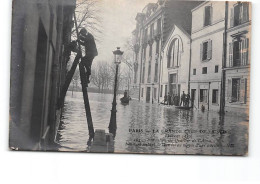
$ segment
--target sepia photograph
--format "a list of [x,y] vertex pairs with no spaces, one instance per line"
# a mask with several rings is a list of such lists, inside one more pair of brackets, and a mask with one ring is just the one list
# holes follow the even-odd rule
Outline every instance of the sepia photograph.
[[250,85],[252,3],[247,1],[145,0],[13,0],[12,6],[10,83],[9,136],[9,149],[13,151],[47,151],[93,153],[163,154],[168,155],[199,155],[248,156],[249,128]]

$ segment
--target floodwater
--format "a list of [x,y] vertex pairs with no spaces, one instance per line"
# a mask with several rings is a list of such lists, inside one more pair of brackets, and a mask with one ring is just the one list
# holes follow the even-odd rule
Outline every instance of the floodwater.
[[[227,155],[243,155],[247,153],[248,145],[248,118],[229,114],[220,117],[218,113],[214,112],[203,112],[196,110],[181,110],[171,106],[166,106],[155,104],[150,104],[134,100],[130,101],[130,105],[122,105],[119,100],[119,95],[117,101],[117,133],[115,139],[114,152],[119,153],[144,153],[167,154],[194,154]],[[87,151],[88,131],[82,94],[79,92],[74,92],[73,97],[71,92],[68,92],[65,102],[65,106],[59,131],[58,130],[57,141],[60,146],[59,151]],[[107,133],[109,123],[112,105],[112,100],[113,96],[109,94],[103,94],[89,93],[90,104],[94,129],[104,129]]]

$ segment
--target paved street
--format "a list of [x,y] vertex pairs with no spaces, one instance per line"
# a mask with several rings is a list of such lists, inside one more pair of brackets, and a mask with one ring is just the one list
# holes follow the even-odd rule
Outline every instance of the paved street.
[[[176,109],[172,106],[166,106],[155,104],[149,104],[132,100],[129,105],[123,106],[117,99],[117,134],[115,140],[115,152],[123,153],[128,152],[134,153],[183,154],[231,154],[235,153],[239,155],[247,152],[246,140],[248,135],[248,122],[245,118],[236,116],[226,115],[222,119],[217,112],[205,112],[181,110]],[[61,127],[58,133],[57,140],[61,146],[60,151],[86,151],[87,147],[88,132],[82,95],[80,92],[74,92],[73,98],[70,91],[67,94],[62,120]],[[107,133],[110,117],[111,109],[112,95],[104,94],[89,93],[90,103],[93,121],[95,129],[104,129]]]

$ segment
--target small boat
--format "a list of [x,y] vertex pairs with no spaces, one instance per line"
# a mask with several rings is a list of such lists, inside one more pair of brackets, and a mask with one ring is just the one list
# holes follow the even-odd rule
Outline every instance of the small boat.
[[129,104],[129,100],[131,100],[127,97],[124,97],[120,98],[121,103],[124,104]]
[[181,106],[175,106],[175,108],[179,109],[188,110],[189,110],[193,107]]

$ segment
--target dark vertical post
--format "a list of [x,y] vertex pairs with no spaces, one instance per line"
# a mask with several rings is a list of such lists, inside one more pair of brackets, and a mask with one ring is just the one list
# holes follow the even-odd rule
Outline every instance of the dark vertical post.
[[222,62],[221,85],[220,102],[220,114],[224,114],[225,112],[224,107],[225,109],[225,85],[226,75],[225,71],[226,63],[226,58],[227,52],[226,54],[227,44],[227,31],[228,15],[228,1],[226,1],[225,4],[225,26],[223,36],[223,49]]
[[81,81],[83,96],[85,108],[85,111],[88,125],[89,135],[90,141],[93,137],[94,139],[94,129],[92,120],[92,116],[91,114],[89,100],[88,95],[87,88],[86,73],[84,67],[82,63],[79,64],[80,76]]
[[62,108],[61,107],[64,102],[64,101],[66,94],[67,91],[72,79],[75,72],[75,71],[80,59],[80,57],[78,57],[82,54],[77,54],[76,58],[75,58],[73,63],[69,72],[67,73],[65,82],[62,88],[60,96],[58,103],[58,108]]
[[[89,139],[92,140],[90,139],[94,138],[94,129],[92,119],[90,108],[88,95],[87,88],[88,87],[86,79],[86,75],[84,67],[82,63],[79,64],[80,76],[81,82],[83,95],[85,108],[85,111],[87,119],[89,134]],[[76,30],[77,36],[77,38],[79,34],[77,25],[75,11],[74,13],[74,18]],[[79,43],[79,51],[81,57],[81,48]]]
[[211,82],[209,82],[208,95],[208,111],[210,108],[210,104],[209,106],[210,102],[210,95],[209,97],[211,88],[210,84],[211,86]]
[[152,83],[152,105],[154,102],[154,83]]
[[143,65],[143,45],[141,48],[141,58],[140,63],[141,61],[140,69],[139,84],[139,100],[140,102],[141,94],[141,89],[142,77],[142,73],[143,67],[142,69]]
[[116,97],[117,83],[118,69],[119,65],[117,63],[116,66],[116,72],[115,77],[114,92],[113,100],[112,105],[112,107],[110,121],[108,129],[109,127],[109,133],[112,133],[115,139],[117,127],[116,120],[116,111],[117,113],[116,107],[117,103],[116,102]]

